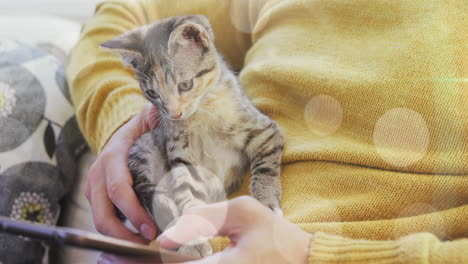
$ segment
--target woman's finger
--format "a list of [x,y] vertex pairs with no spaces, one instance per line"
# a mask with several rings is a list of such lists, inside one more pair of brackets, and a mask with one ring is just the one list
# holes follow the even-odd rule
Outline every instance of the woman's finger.
[[148,213],[146,209],[143,208],[134,191],[129,180],[131,176],[128,170],[127,166],[122,165],[120,166],[108,166],[105,173],[108,175],[107,190],[110,198],[114,205],[124,214],[134,227],[138,229],[145,238],[152,241],[156,236],[157,228],[153,220]]
[[172,227],[165,231],[162,235],[158,237],[157,242],[161,247],[170,249],[177,248],[186,243],[190,241],[198,239],[202,237],[208,237],[215,236],[218,232],[218,228],[212,224],[213,219],[208,220],[203,217],[196,215],[190,214],[192,215],[184,215],[177,221],[176,225]]
[[263,206],[258,207],[253,210],[249,207],[259,204],[253,198],[241,197],[227,202],[223,202],[189,209],[184,214],[177,222],[174,226],[165,231],[162,235],[158,237],[157,241],[160,246],[164,248],[176,248],[190,241],[203,237],[211,237],[216,235],[227,236],[234,240],[242,233],[251,228],[255,223],[254,221],[257,217],[259,213],[262,213]]
[[107,195],[106,188],[102,182],[97,182],[99,183],[94,183],[95,185],[91,187],[91,205],[94,223],[97,231],[102,234],[114,237],[133,241],[139,243],[145,243],[146,241],[139,236],[134,234],[126,227],[123,224],[116,216],[114,206],[110,200]]

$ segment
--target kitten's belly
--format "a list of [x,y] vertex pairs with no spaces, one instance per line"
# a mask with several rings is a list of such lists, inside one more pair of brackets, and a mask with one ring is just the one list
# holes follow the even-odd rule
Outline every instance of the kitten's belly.
[[240,181],[248,169],[248,161],[246,156],[241,152],[220,142],[216,142],[216,140],[210,140],[210,142],[204,142],[200,154],[200,166],[209,171],[224,183],[225,188],[230,188],[231,185]]

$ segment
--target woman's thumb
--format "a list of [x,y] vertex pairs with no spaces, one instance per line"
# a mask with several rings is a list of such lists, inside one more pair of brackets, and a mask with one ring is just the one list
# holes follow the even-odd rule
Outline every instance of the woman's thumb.
[[203,206],[191,208],[185,211],[181,218],[177,221],[175,225],[168,229],[158,237],[157,241],[160,246],[164,248],[176,248],[191,241],[202,238],[212,237],[217,235],[222,236],[227,236],[232,238],[239,235],[247,227],[245,221],[239,221],[239,218],[249,213],[243,210],[243,206],[239,206],[246,199],[238,198],[227,202],[224,202]]

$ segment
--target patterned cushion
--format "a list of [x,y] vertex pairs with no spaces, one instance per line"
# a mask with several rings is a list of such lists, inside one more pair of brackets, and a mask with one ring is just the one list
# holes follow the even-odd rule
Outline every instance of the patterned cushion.
[[[12,218],[38,222],[48,224],[56,224],[60,211],[59,202],[70,189],[76,174],[76,161],[78,156],[86,147],[75,120],[64,73],[64,63],[65,53],[55,46],[49,43],[40,44],[35,47],[12,40],[0,40],[0,215],[8,216]],[[47,246],[42,243],[15,236],[0,234],[0,263],[42,263],[47,261]]]

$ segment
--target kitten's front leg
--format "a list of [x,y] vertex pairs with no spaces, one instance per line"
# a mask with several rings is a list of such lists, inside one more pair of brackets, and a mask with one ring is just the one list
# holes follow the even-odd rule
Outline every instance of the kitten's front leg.
[[[206,203],[206,195],[203,189],[199,189],[200,183],[196,184],[193,182],[201,179],[196,170],[191,164],[183,162],[176,164],[171,169],[172,179],[171,184],[171,194],[173,199],[179,210],[180,214],[191,207],[205,205]],[[195,257],[205,257],[212,254],[212,248],[207,239],[200,239],[184,245],[179,248],[178,251],[183,254]]]
[[[171,174],[171,179],[168,185],[168,190],[170,190],[170,195],[177,207],[180,214],[184,211],[192,207],[206,204],[209,195],[206,191],[203,178],[196,169],[196,167],[187,150],[188,140],[182,133],[168,140],[167,145],[167,156]],[[180,253],[196,257],[205,257],[212,254],[212,248],[207,239],[203,240],[198,240],[182,246],[178,250]]]
[[249,131],[246,148],[247,154],[250,160],[251,178],[250,191],[252,196],[271,209],[282,216],[282,211],[280,206],[281,194],[281,182],[280,178],[281,168],[281,157],[284,146],[284,138],[281,131],[275,122],[270,120],[266,124],[264,123],[262,127]]

